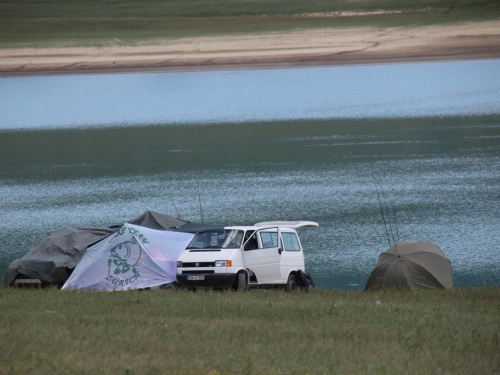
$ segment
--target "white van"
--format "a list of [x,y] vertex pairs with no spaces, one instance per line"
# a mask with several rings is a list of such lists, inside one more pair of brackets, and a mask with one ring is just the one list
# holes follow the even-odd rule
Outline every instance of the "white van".
[[246,288],[259,287],[283,286],[288,290],[293,290],[302,284],[300,277],[305,271],[305,266],[302,246],[296,228],[317,227],[318,223],[307,221],[278,221],[258,223],[253,226],[239,226],[221,227],[213,226],[201,227],[194,230],[195,236],[178,260],[177,265],[177,279],[179,284],[188,288],[207,287],[218,289],[231,287],[237,290]]

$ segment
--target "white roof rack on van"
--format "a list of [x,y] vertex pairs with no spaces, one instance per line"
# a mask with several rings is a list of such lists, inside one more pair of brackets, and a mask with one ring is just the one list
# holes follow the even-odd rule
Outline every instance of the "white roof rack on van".
[[271,226],[284,227],[294,229],[306,227],[318,227],[319,225],[318,223],[310,221],[275,221],[271,222],[265,222],[257,223],[253,226],[262,227],[273,227]]

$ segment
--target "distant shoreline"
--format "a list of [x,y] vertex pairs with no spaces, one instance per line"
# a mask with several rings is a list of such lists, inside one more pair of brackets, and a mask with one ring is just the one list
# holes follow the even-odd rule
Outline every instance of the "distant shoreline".
[[83,47],[11,48],[0,49],[0,77],[72,74],[192,71],[327,66],[387,63],[459,60],[500,58],[500,20],[491,21],[412,27],[376,28],[370,27],[317,29],[232,36],[162,39],[127,46],[118,40],[101,47]]

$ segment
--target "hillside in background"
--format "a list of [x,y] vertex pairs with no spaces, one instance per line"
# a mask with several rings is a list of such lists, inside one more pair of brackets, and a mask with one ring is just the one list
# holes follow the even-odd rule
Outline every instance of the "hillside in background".
[[324,0],[317,2],[305,0],[200,0],[181,1],[135,0],[130,1],[96,0],[12,0],[0,2],[0,47],[37,46],[62,42],[79,45],[95,45],[112,42],[129,43],[160,38],[174,38],[190,36],[240,34],[256,32],[283,31],[312,28],[374,26],[386,27],[427,25],[468,21],[494,20],[500,18],[500,2],[490,0],[460,0],[450,1],[428,0],[410,2],[401,0],[372,0],[364,1]]

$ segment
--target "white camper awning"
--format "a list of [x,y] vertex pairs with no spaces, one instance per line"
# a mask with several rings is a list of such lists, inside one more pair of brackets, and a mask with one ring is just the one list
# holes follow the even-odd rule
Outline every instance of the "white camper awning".
[[256,223],[255,226],[260,227],[282,227],[294,229],[309,227],[318,227],[319,225],[318,223],[310,221],[275,221],[271,222],[266,222]]

